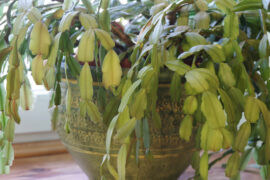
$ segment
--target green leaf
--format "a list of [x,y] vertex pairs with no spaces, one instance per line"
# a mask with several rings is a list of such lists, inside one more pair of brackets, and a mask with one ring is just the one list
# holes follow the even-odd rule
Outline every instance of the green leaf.
[[71,131],[71,130],[68,117],[67,116],[64,126],[65,131],[68,135]]
[[237,41],[235,39],[233,42],[232,40],[233,49],[234,49],[236,54],[236,58],[239,62],[243,62],[244,60],[244,58],[242,54],[242,51]]
[[5,161],[5,165],[7,166],[11,166],[14,159],[14,150],[12,146],[12,142],[6,142],[4,146],[3,151]]
[[106,153],[109,154],[110,154],[110,148],[111,142],[111,138],[117,122],[119,115],[119,114],[115,116],[114,117],[110,123],[110,124],[107,130],[106,137]]
[[251,96],[250,96],[246,98],[248,99],[247,100],[245,105],[245,109],[244,111],[246,120],[250,122],[251,123],[256,123],[259,118],[259,116],[260,110],[255,98]]
[[20,91],[20,105],[23,110],[28,110],[32,109],[34,99],[33,94],[30,83],[29,83],[28,79],[25,79],[25,81],[22,85]]
[[94,12],[93,8],[91,4],[90,0],[82,0],[82,2],[87,9],[88,11],[88,13],[93,14]]
[[4,132],[5,140],[6,138],[9,142],[13,142],[14,137],[15,123],[13,119],[8,119]]
[[185,59],[190,56],[194,54],[196,54],[203,50],[204,49],[204,45],[197,45],[192,47],[186,52],[181,53],[178,57],[178,59]]
[[99,21],[98,19],[101,29],[104,29],[105,31],[110,32],[111,28],[111,19],[109,11],[106,9],[104,9],[99,15]]
[[147,154],[150,150],[150,137],[149,126],[147,118],[144,118],[143,121],[143,140],[144,146],[146,150],[146,152]]
[[180,101],[181,93],[182,95],[181,84],[181,78],[179,74],[178,73],[174,73],[174,74],[171,81],[170,90],[170,94],[172,101],[176,102]]
[[119,177],[116,171],[112,165],[111,164],[108,158],[107,160],[107,164],[106,162],[107,166],[107,167],[110,173],[114,178],[115,180],[119,180]]
[[[268,58],[267,57],[263,59],[262,59],[258,62],[260,62],[260,70],[262,82],[262,86],[266,85],[265,84],[265,80],[266,81],[269,79],[270,75],[270,71]],[[255,82],[258,84],[259,84],[259,81]]]
[[220,79],[224,84],[225,85],[229,87],[231,87],[235,85],[236,83],[234,76],[234,74],[233,74],[231,69],[229,65],[224,63],[220,63],[219,66],[219,70],[218,74]]
[[159,54],[158,50],[158,48],[157,44],[154,44],[151,52],[151,64],[156,71],[158,71],[160,66],[162,65],[162,61],[161,63]]
[[80,76],[79,82],[80,90],[80,94],[82,99],[85,100],[91,100],[93,95],[93,88],[92,83],[93,81],[92,76],[89,65],[87,64],[89,63],[85,63],[81,71]]
[[123,144],[120,149],[117,157],[117,166],[119,178],[119,180],[125,180],[126,165],[127,155],[127,145],[125,144]]
[[206,150],[201,157],[200,161],[200,165],[199,169],[200,175],[203,180],[207,180],[208,178],[208,153]]
[[79,62],[72,56],[67,56],[69,57],[65,57],[67,58],[66,62],[70,71],[74,78],[75,76],[76,78],[79,77],[80,73],[80,67],[81,69]]
[[131,134],[135,127],[137,120],[134,118],[131,119],[127,122],[118,130],[116,135],[115,135],[114,139],[121,141],[119,142],[124,142],[125,139]]
[[197,8],[201,11],[207,11],[208,9],[208,3],[204,0],[198,0],[194,2],[196,3],[195,4]]
[[48,66],[53,67],[54,67],[56,62],[58,50],[59,48],[59,44],[61,36],[61,33],[59,33],[55,36],[53,44],[51,48],[47,63]]
[[226,149],[231,148],[234,137],[232,133],[226,128],[222,128],[221,131],[223,138],[223,149]]
[[221,131],[220,130],[220,129],[209,128],[208,130],[207,139],[207,150],[210,150],[216,152],[220,150],[223,146],[223,135]]
[[77,56],[77,60],[83,62],[87,62],[85,63],[92,62],[94,60],[94,56],[95,40],[95,35],[93,30],[91,29],[89,29],[83,33],[78,46]]
[[94,31],[96,35],[100,41],[103,47],[108,51],[112,49],[115,45],[115,43],[111,37],[111,35],[107,32],[101,29],[95,29]]
[[194,69],[188,72],[187,72],[185,76],[187,81],[190,85],[192,89],[198,93],[199,93],[203,92],[207,90],[211,87],[213,88],[217,88],[219,87],[219,83],[218,79],[215,74],[214,74],[207,69],[203,68],[196,68],[198,69]]
[[120,64],[120,60],[118,56],[114,50],[109,50],[106,55],[103,62],[102,67],[102,80],[105,87],[107,89],[110,87],[115,87],[119,85],[121,80],[122,72],[121,66]]
[[241,91],[237,88],[231,87],[228,91],[228,96],[232,98],[231,99],[237,108],[238,110],[236,111],[240,112],[243,112],[244,110],[245,103],[245,99]]
[[129,88],[123,97],[122,97],[120,105],[118,109],[118,112],[122,112],[128,103],[129,99],[137,87],[140,85],[141,81],[142,80],[138,80],[134,82]]
[[224,54],[227,60],[228,59],[229,59],[233,57],[234,55],[234,50],[232,40],[228,38],[224,38],[222,41],[222,45]]
[[69,32],[67,31],[63,32],[62,31],[59,41],[58,49],[59,49],[63,52],[68,52],[69,54],[73,53],[73,46],[74,46],[71,40],[70,41]]
[[266,58],[269,41],[268,43],[268,37],[266,33],[261,40],[259,46],[259,52],[260,58]]
[[243,93],[247,88],[249,95],[254,95],[254,88],[251,81],[250,77],[243,63],[238,62],[234,62],[238,64],[233,64],[232,69],[233,67],[233,72],[236,78],[237,82],[236,87],[240,89]]
[[255,10],[262,9],[263,7],[262,0],[244,0],[240,1],[236,6],[235,5],[233,11],[235,12],[244,11],[251,10]]
[[244,60],[243,53],[242,55],[242,50],[237,41],[235,40],[233,41],[232,42],[233,48],[236,54],[236,58],[239,62],[243,62]]
[[109,124],[109,123],[118,112],[118,108],[120,104],[120,99],[119,99],[115,97],[116,98],[112,98],[109,102],[108,101],[105,108],[105,112],[103,114],[103,121],[106,123],[104,124]]
[[242,75],[244,78],[244,79],[246,82],[249,95],[254,95],[255,91],[254,93],[254,87],[253,86],[250,78],[251,78],[245,68],[244,64],[240,65],[242,66]]
[[225,172],[227,177],[233,178],[237,176],[239,172],[240,160],[240,156],[238,152],[234,152],[230,158],[229,159],[227,163],[226,170]]
[[6,47],[8,48],[1,49],[0,52],[0,69],[2,69],[2,65],[3,63],[6,59],[6,58],[11,51],[12,51],[12,47]]
[[102,117],[97,107],[93,102],[89,101],[87,103],[87,113],[92,121],[95,123],[102,121]]
[[181,139],[183,139],[188,142],[190,141],[191,133],[192,135],[192,130],[193,126],[192,125],[193,121],[193,117],[190,115],[186,115],[184,119],[182,120],[179,130],[179,135]]
[[209,85],[206,79],[202,76],[201,75],[201,74],[193,70],[186,73],[185,78],[186,76],[187,81],[193,90],[197,92],[198,93],[200,93],[209,89]]
[[189,51],[183,53],[178,56],[178,59],[184,59],[190,56],[198,53],[203,50],[207,51],[206,52],[211,58],[214,62],[220,62],[225,61],[225,57],[223,51],[222,46],[221,46],[217,44],[213,45],[197,45],[190,48]]
[[239,130],[236,136],[234,143],[233,149],[238,151],[243,152],[245,147],[246,147],[248,140],[249,137],[251,133],[251,127],[250,123],[246,121],[246,122],[241,125]]
[[62,32],[63,32],[70,29],[71,21],[72,23],[73,18],[77,15],[78,11],[72,11],[68,13],[63,16],[60,22],[59,27],[59,31]]
[[27,11],[28,11],[27,16],[30,21],[34,24],[38,21],[40,21],[42,19],[42,15],[40,11],[35,7],[33,7],[29,10],[28,8]]
[[182,76],[183,75],[190,70],[191,70],[191,67],[182,62],[181,62],[178,60],[175,60],[171,61],[167,61],[165,65],[171,70],[176,72],[177,73]]
[[263,180],[267,180],[268,176],[269,168],[269,166],[264,166],[266,165],[262,166],[261,165],[260,172],[260,176],[261,176]]
[[207,121],[203,124],[202,129],[200,133],[200,137],[199,135],[200,139],[200,147],[205,150],[207,150],[207,140],[209,128],[208,122]]
[[269,162],[270,158],[270,136],[269,127],[267,130],[266,138],[265,139],[265,143],[264,141],[265,145],[265,158],[266,162]]
[[231,12],[233,9],[233,8],[235,5],[236,4],[234,0],[215,0],[215,2],[218,8],[222,10],[223,12],[227,14]]
[[195,27],[198,29],[205,29],[209,28],[210,24],[210,20],[211,21],[209,13],[208,13],[204,11],[199,11],[194,17],[195,23]]
[[218,63],[224,61],[225,61],[225,56],[223,52],[222,46],[221,46],[217,44],[213,45],[206,45],[205,44],[204,49],[211,58],[213,61]]
[[25,13],[20,13],[15,19],[12,31],[13,34],[17,36],[17,34],[18,36],[20,32],[23,27],[25,19],[24,19],[25,17]]
[[218,99],[217,95],[209,91],[207,91],[203,93],[202,99],[201,110],[205,117],[208,123],[209,127],[214,128],[218,128],[225,127],[226,117],[224,111],[220,102]]
[[72,92],[70,87],[67,88],[67,89],[65,101],[66,103],[66,113],[69,114],[71,113],[71,109],[72,97]]
[[227,122],[228,120],[229,124],[231,124],[236,122],[235,105],[231,99],[229,95],[223,90],[219,88],[218,90],[221,97],[222,103],[223,101],[225,112],[226,110],[227,118]]
[[5,89],[3,83],[0,83],[0,111],[3,112],[5,107],[5,100],[6,94]]
[[193,32],[188,32],[185,34],[186,40],[190,46],[191,47],[198,45],[206,45],[207,43],[206,39],[204,37],[197,33]]
[[211,73],[215,74],[216,70],[215,69],[215,64],[211,61],[207,61],[203,63],[201,67],[208,69]]
[[132,85],[132,81],[128,78],[129,79],[126,79],[122,88],[122,90],[121,95],[124,96],[124,95],[127,91],[130,86]]
[[123,112],[119,113],[119,117],[117,123],[117,130],[118,130],[122,127],[129,121],[130,121],[130,117],[128,105],[124,110]]
[[53,112],[51,118],[51,126],[54,131],[56,130],[56,129],[58,118],[59,111],[58,110],[58,106],[55,106],[54,110],[53,108]]
[[137,77],[141,79],[146,75],[148,71],[152,71],[153,70],[153,66],[152,65],[148,65],[146,66],[145,66],[141,69],[140,70],[138,73]]
[[246,150],[245,151],[241,156],[239,170],[241,171],[245,170],[245,169],[248,164],[248,163],[250,160],[252,156],[252,150],[254,149],[250,148]]
[[267,108],[266,104],[261,101],[262,100],[256,99],[255,99],[258,106],[259,106],[260,110],[262,113],[265,123],[266,124],[269,129],[270,127],[270,113],[268,109]]
[[261,62],[260,65],[260,69],[261,75],[262,77],[265,81],[269,79],[270,73],[268,57],[268,53],[267,51],[269,50],[269,46],[268,37],[266,33],[261,40],[259,46],[259,55],[261,59],[259,62]]
[[150,39],[150,43],[153,44],[155,44],[159,42],[161,34],[163,30],[163,28],[162,19],[160,19],[155,26],[154,30],[151,35]]
[[153,91],[158,85],[158,73],[153,69],[151,70],[146,72],[145,76],[142,79],[142,86],[146,91],[146,93],[151,93],[151,91]]
[[238,15],[232,12],[233,13],[227,14],[227,15],[224,20],[224,37],[231,38],[229,39],[236,40],[238,38],[239,32],[239,22]]
[[196,152],[193,152],[192,156],[191,165],[193,169],[197,171],[199,168],[200,156],[200,152],[198,151],[194,151]]
[[152,16],[142,28],[139,35],[138,36],[137,43],[139,44],[145,40],[147,35],[148,35],[148,33],[152,31],[153,27],[152,23],[153,19]]
[[[10,167],[5,165],[4,162],[5,164],[4,159],[5,158],[0,158],[0,173],[3,174],[9,174],[10,172]],[[2,156],[2,152],[0,152],[0,156]]]
[[198,105],[198,104],[197,100],[195,96],[189,96],[185,99],[183,107],[183,112],[186,114],[194,114],[197,109]]
[[[167,37],[166,35],[166,39],[170,39],[182,37],[183,34],[185,33],[189,30],[189,26],[180,25],[176,27],[174,32],[170,33]],[[183,17],[184,19],[179,20],[179,17],[177,23],[181,22],[183,24],[187,23],[182,21],[188,20],[188,17]],[[173,47],[175,47],[174,45]]]

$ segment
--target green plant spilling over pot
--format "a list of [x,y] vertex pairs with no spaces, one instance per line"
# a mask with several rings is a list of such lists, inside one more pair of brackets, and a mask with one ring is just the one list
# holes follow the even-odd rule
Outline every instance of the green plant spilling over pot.
[[[157,1],[151,8],[143,9],[140,3],[115,6],[107,0],[103,0],[92,4],[86,0],[82,0],[82,4],[66,0],[63,4],[57,3],[46,5],[39,5],[31,1],[20,0],[9,2],[5,20],[1,21],[5,26],[1,34],[0,64],[2,73],[0,106],[1,110],[0,137],[1,141],[0,162],[1,173],[7,173],[13,160],[12,142],[14,135],[14,123],[20,123],[18,112],[19,106],[26,110],[31,108],[32,96],[31,87],[26,75],[29,70],[25,64],[26,57],[30,57],[32,76],[37,84],[44,84],[47,89],[53,91],[49,107],[54,107],[53,120],[57,118],[58,108],[61,102],[61,65],[64,61],[65,76],[68,83],[68,71],[79,81],[80,93],[80,116],[88,116],[95,124],[104,120],[97,105],[92,101],[93,91],[93,80],[89,64],[96,64],[97,83],[101,84],[116,97],[120,98],[119,106],[109,115],[115,115],[105,122],[108,126],[106,140],[106,151],[100,168],[102,169],[105,164],[115,179],[125,179],[125,169],[132,140],[138,138],[136,131],[150,133],[136,125],[141,122],[148,124],[148,118],[159,128],[163,126],[156,108],[158,98],[158,87],[162,72],[166,71],[173,74],[170,86],[171,100],[183,104],[182,110],[185,115],[179,127],[180,138],[186,141],[193,141],[192,134],[195,133],[196,151],[193,156],[192,165],[196,171],[195,178],[208,179],[208,169],[219,159],[209,163],[209,153],[225,150],[221,158],[231,154],[226,166],[226,176],[236,180],[240,178],[239,171],[244,169],[253,152],[257,163],[261,165],[261,174],[267,180],[270,176],[270,129],[269,94],[270,88],[269,73],[269,45],[270,41],[269,24],[269,0],[197,0]],[[138,35],[131,38],[119,29],[115,29],[111,21],[120,17],[130,18],[140,31]],[[110,164],[110,155],[112,139],[120,143],[117,160],[117,169]],[[112,38],[110,31],[119,36],[118,43],[125,44],[130,47],[121,52],[116,52],[115,42]],[[71,88],[67,87],[66,108],[67,117],[70,113],[72,94]],[[128,56],[131,66],[124,74],[120,65]],[[128,14],[132,5],[138,7],[135,14]],[[70,130],[69,119],[66,118],[65,127],[67,134]],[[5,92],[2,84],[5,79],[7,83]],[[137,42],[134,47],[132,39]],[[145,22],[143,26],[137,22]],[[7,64],[9,70],[4,69]],[[143,20],[138,20],[141,15]],[[244,114],[245,120],[241,120]],[[203,151],[201,157],[199,151]],[[179,99],[184,99],[183,103]]]

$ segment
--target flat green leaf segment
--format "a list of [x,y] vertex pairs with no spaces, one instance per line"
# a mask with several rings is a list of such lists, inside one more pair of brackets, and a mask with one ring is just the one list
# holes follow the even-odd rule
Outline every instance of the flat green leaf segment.
[[126,106],[128,102],[130,97],[138,86],[140,85],[141,81],[142,80],[138,80],[132,84],[127,91],[123,97],[120,105],[118,110],[119,112],[123,112],[123,111]]
[[201,109],[208,123],[208,126],[212,128],[218,128],[225,127],[226,119],[226,117],[224,111],[220,102],[215,94],[209,91],[205,92],[204,92],[202,96],[202,100]]
[[220,62],[225,61],[225,57],[221,46],[217,44],[215,45],[200,45],[194,46],[188,51],[181,54],[178,58],[180,59],[184,59],[192,55],[197,54],[203,50],[211,57],[212,61],[217,62],[217,63]]
[[190,71],[185,74],[185,79],[186,77],[187,81],[193,90],[197,93],[201,93],[210,89],[211,88],[215,88],[215,89],[219,87],[219,81],[216,75],[211,72],[207,69],[201,68],[197,68],[199,69],[194,69]]
[[174,71],[180,75],[183,75],[190,70],[191,70],[190,66],[187,65],[182,62],[179,61],[179,60],[176,60],[172,61],[167,61],[166,65],[170,70]]

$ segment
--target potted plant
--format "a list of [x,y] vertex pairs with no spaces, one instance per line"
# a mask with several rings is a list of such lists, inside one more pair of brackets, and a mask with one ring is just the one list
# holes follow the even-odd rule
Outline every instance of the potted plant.
[[[18,108],[29,109],[31,100],[30,85],[25,74],[29,69],[24,63],[25,56],[30,56],[32,60],[31,67],[33,78],[37,84],[44,84],[46,88],[53,90],[50,106],[54,108],[52,115],[52,123],[70,152],[90,178],[129,179],[175,179],[191,163],[196,172],[194,179],[207,179],[209,168],[221,158],[230,155],[225,169],[226,176],[236,180],[240,178],[240,170],[244,169],[252,153],[260,167],[263,179],[269,178],[270,141],[269,84],[269,0],[244,0],[240,1],[228,0],[179,0],[174,2],[158,1],[154,3],[144,2],[131,2],[125,5],[114,5],[118,2],[103,1],[92,4],[88,0],[83,0],[81,4],[66,0],[63,4],[38,5],[27,1],[10,2],[6,14],[6,27],[1,35],[6,42],[0,52],[2,74],[1,85],[6,78],[6,99],[4,88],[1,89],[1,166],[2,173],[7,172],[13,158],[12,142],[15,122],[19,123]],[[129,18],[130,27],[134,27],[136,37],[127,35],[118,24],[110,21],[120,17]],[[223,156],[209,163],[209,155],[219,151],[224,151]],[[18,8],[14,16],[11,11],[13,6]],[[111,29],[116,36],[112,39],[110,33]],[[8,63],[8,71],[3,67]],[[116,43],[120,48],[115,47]]]

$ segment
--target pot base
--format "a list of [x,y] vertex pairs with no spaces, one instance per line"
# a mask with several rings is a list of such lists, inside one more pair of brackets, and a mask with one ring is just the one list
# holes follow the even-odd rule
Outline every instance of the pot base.
[[[139,166],[136,165],[134,157],[130,159],[126,168],[126,179],[129,180],[177,180],[178,178],[184,171],[190,163],[192,153],[186,152],[190,150],[188,147],[182,149],[182,153],[174,154],[168,154],[154,155],[152,159],[151,158],[147,159],[146,157],[140,157],[140,162]],[[75,148],[65,144],[69,152],[75,160],[76,162],[82,169],[89,178],[91,180],[96,180],[101,179],[99,172],[100,170],[100,165],[102,160],[103,154],[101,153],[96,153],[91,151],[87,151],[80,149]],[[111,161],[115,168],[116,166],[116,162],[117,154],[111,154]],[[106,169],[103,173],[106,177],[111,177],[108,179],[113,179],[110,174]]]
[[[180,140],[178,132],[181,119],[183,118],[181,103],[173,103],[170,98],[168,86],[159,88],[158,94],[157,111],[160,115],[162,125],[160,129],[155,127],[152,120],[148,118],[150,135],[150,155],[146,157],[144,148],[140,148],[139,157],[139,164],[137,165],[133,154],[136,154],[131,150],[131,155],[127,162],[126,171],[126,180],[176,180],[180,175],[189,165],[194,148],[194,140],[188,143]],[[60,112],[57,124],[57,131],[62,141],[69,151],[74,159],[79,165],[91,180],[100,180],[100,167],[103,157],[106,152],[105,146],[107,126],[102,123],[93,123],[89,117],[84,118],[80,116],[79,108],[80,96],[79,86],[75,83],[70,83],[72,95],[71,115],[67,116],[65,112],[65,102],[59,109]],[[116,168],[117,154],[121,145],[116,142],[112,141],[110,159],[112,165]],[[67,117],[68,118],[71,131],[68,135],[63,128]],[[106,162],[103,169],[103,175],[110,180],[114,178],[108,173]],[[62,92],[64,98],[65,96],[67,87],[66,83],[62,83]],[[97,89],[94,89],[94,102],[97,103],[96,96]],[[140,139],[140,147],[143,147],[143,141]],[[102,87],[94,87],[98,88]]]

